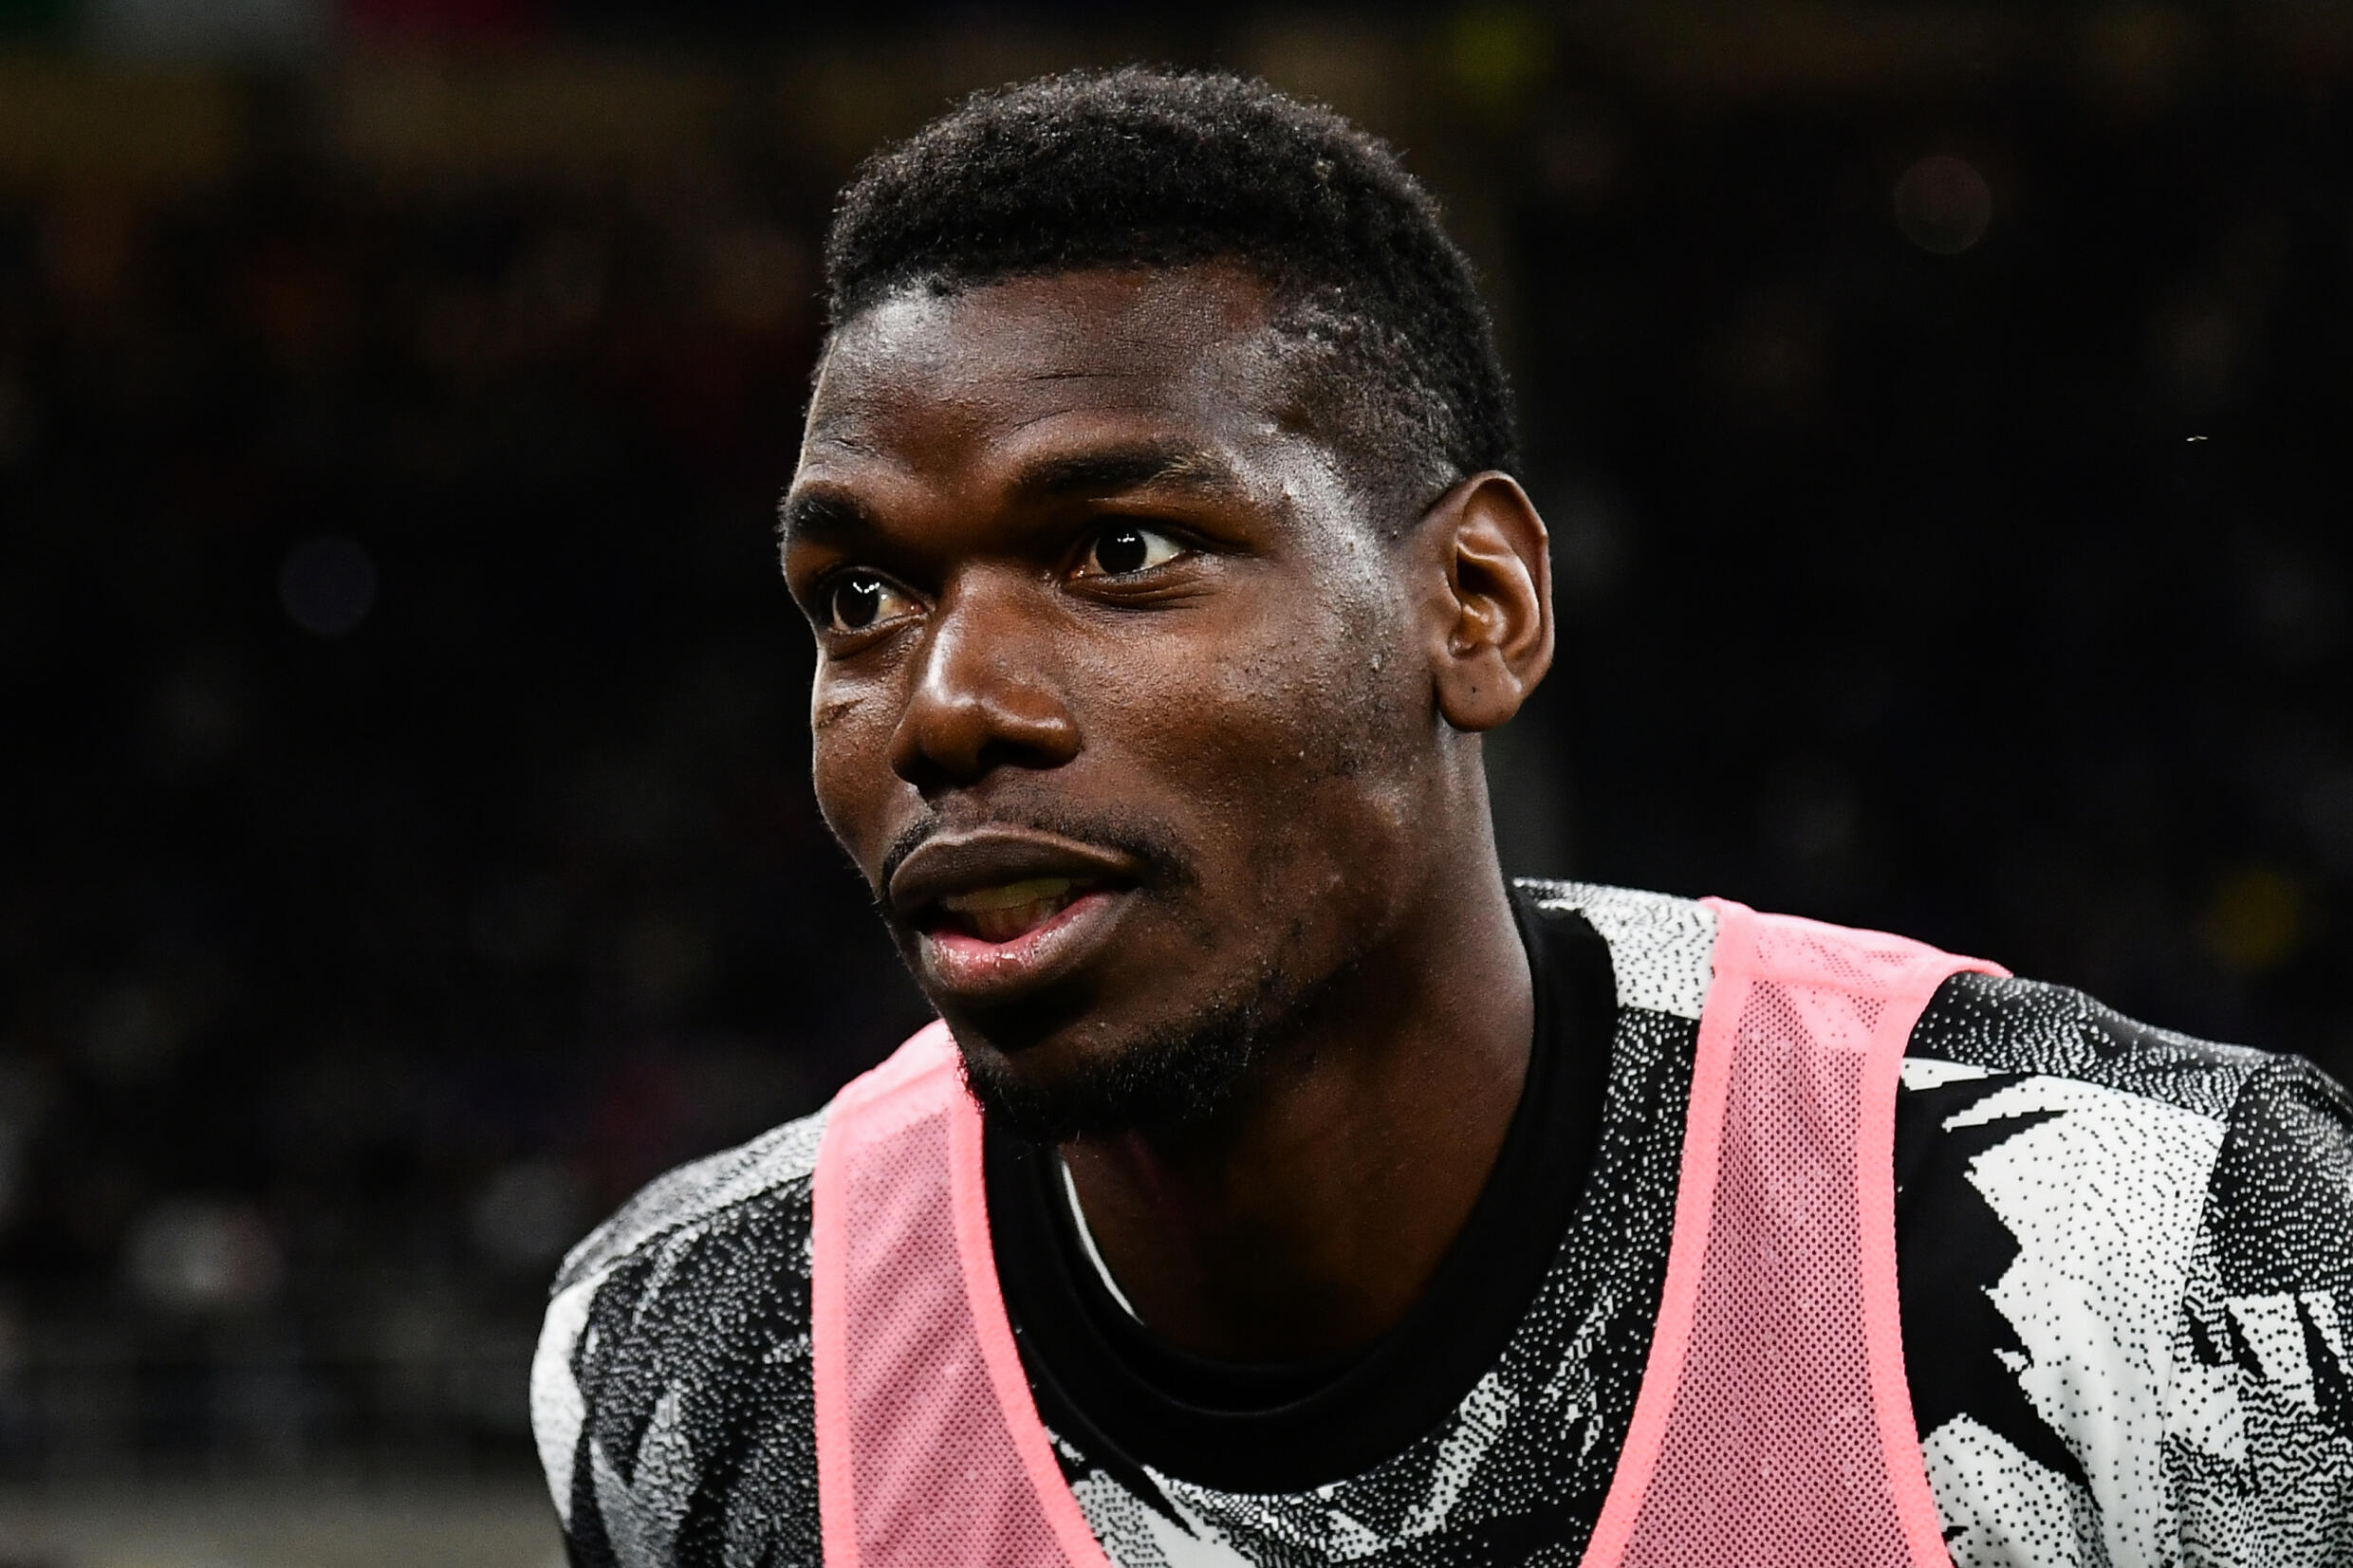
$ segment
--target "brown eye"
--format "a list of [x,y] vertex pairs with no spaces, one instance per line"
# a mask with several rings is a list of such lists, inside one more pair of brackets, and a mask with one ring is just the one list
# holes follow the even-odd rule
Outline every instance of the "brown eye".
[[1108,528],[1097,536],[1089,551],[1081,575],[1121,576],[1141,571],[1165,563],[1185,552],[1182,545],[1159,531],[1139,526],[1124,525]]
[[830,628],[837,632],[858,632],[909,612],[915,606],[912,598],[879,576],[868,572],[855,572],[841,578],[827,592]]

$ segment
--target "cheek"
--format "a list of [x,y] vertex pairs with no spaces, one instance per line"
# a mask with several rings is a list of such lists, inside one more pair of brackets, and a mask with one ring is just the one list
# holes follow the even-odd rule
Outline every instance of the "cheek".
[[828,680],[822,671],[811,691],[811,784],[822,817],[856,862],[871,876],[880,857],[891,791],[899,783],[889,767],[888,749],[892,726],[889,700],[869,683]]
[[1411,692],[1400,688],[1396,657],[1363,653],[1380,645],[1367,630],[1332,618],[1305,623],[1292,617],[1278,637],[1228,636],[1108,665],[1091,681],[1139,775],[1161,784],[1169,808],[1193,818],[1210,836],[1201,848],[1242,861],[1248,882],[1304,873],[1306,861],[1328,858],[1340,867],[1410,826],[1416,756]]

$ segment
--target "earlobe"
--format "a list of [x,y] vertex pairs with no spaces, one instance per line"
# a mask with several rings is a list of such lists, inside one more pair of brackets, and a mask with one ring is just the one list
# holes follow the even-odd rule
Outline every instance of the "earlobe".
[[1433,604],[1432,641],[1433,676],[1439,711],[1453,727],[1476,733],[1510,720],[1549,668],[1554,642],[1547,527],[1523,489],[1510,475],[1491,471],[1473,476],[1454,487],[1426,513],[1420,528],[1426,547],[1443,555],[1444,599]]

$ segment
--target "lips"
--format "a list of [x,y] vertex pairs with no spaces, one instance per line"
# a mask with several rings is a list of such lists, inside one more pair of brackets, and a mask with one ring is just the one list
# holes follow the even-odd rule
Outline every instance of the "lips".
[[890,876],[886,895],[893,913],[916,935],[919,972],[936,998],[977,1005],[1009,1000],[1070,973],[1100,947],[1131,900],[1138,869],[1126,856],[1033,830],[1003,828],[934,837],[909,855]]

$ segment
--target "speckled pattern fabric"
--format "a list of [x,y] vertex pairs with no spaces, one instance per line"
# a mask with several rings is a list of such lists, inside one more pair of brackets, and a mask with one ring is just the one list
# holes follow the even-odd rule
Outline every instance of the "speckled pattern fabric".
[[[1941,1133],[1909,1163],[1925,1193],[1899,1196],[1899,1237],[1914,1401],[1934,1489],[1957,1568],[2011,1563],[2328,1565],[2353,1563],[2353,1392],[2345,1341],[2353,1312],[2353,1110],[2342,1089],[2300,1060],[2201,1042],[2129,1022],[2073,990],[1971,975],[1950,983],[1914,1034],[1900,1113]],[[1994,1244],[1958,1250],[1972,1263],[1930,1290],[1913,1257],[1935,1245],[1903,1212],[1918,1195],[1950,1233],[1979,1227]],[[1966,1302],[1971,1319],[1945,1313],[1935,1340],[1914,1330],[1914,1296]]]
[[556,1282],[531,1377],[534,1433],[573,1562],[639,1568],[687,1563],[749,1568],[819,1562],[813,1399],[809,1367],[811,1179],[823,1115],[786,1125],[744,1147],[685,1167],[654,1183],[570,1254]]
[[[1899,1255],[1907,1367],[1930,1479],[1955,1564],[2258,1564],[2275,1568],[2353,1563],[2353,1110],[2341,1090],[2302,1061],[2194,1041],[2130,1023],[2073,991],[2029,982],[1962,975],[1945,985],[1915,1031],[1898,1106]],[[1065,1470],[1093,1528],[1117,1566],[1575,1563],[1597,1514],[1629,1420],[1662,1279],[1697,1013],[1708,984],[1713,916],[1684,899],[1567,884],[1535,884],[1541,905],[1579,912],[1609,944],[1619,1004],[1595,1173],[1551,1266],[1501,1356],[1438,1429],[1355,1478],[1294,1494],[1223,1491],[1061,1442]],[[819,1561],[807,1326],[809,1191],[821,1116],[663,1177],[575,1251],[558,1278],[533,1377],[534,1428],[574,1562],[585,1568],[755,1568]]]

